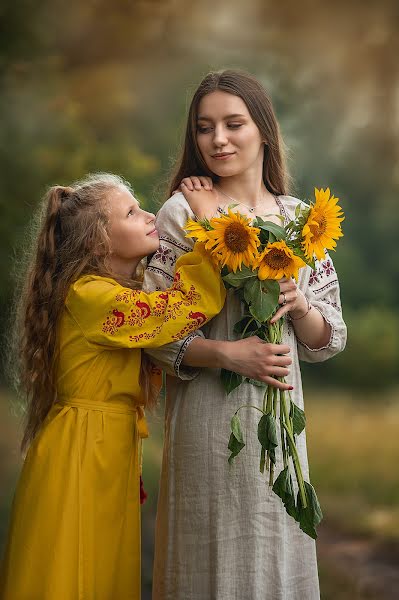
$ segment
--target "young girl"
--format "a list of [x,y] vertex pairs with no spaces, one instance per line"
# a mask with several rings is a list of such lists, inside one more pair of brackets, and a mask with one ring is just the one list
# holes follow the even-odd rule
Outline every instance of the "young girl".
[[22,448],[29,447],[14,500],[10,529],[0,584],[0,599],[5,600],[140,600],[140,438],[148,436],[142,406],[155,402],[149,364],[142,360],[141,348],[155,347],[182,338],[216,315],[224,304],[225,292],[219,274],[199,245],[177,262],[173,286],[163,292],[143,293],[134,277],[140,260],[158,249],[159,241],[154,215],[141,209],[128,184],[115,175],[97,173],[68,187],[57,186],[50,189],[44,200],[44,213],[21,304],[20,336],[21,380],[28,398],[27,419]]
[[[278,387],[285,387],[275,377],[286,377],[294,402],[303,409],[303,398],[299,360],[314,362],[325,360],[344,349],[347,330],[341,314],[338,279],[331,259],[327,256],[325,261],[317,261],[315,272],[307,267],[301,270],[298,284],[293,280],[280,280],[280,307],[274,319],[285,316],[283,344],[266,344],[255,338],[235,341],[233,326],[243,315],[243,307],[233,290],[229,290],[224,309],[203,331],[202,338],[198,332],[181,341],[149,353],[176,377],[170,379],[167,397],[165,439],[156,531],[153,600],[319,600],[319,588],[315,544],[286,512],[280,500],[268,486],[266,477],[259,472],[259,443],[256,435],[258,416],[254,410],[240,411],[246,446],[232,466],[227,465],[231,415],[243,404],[262,406],[264,389],[245,383],[227,397],[220,382],[219,369],[223,367]],[[234,203],[235,210],[252,217],[259,215],[280,224],[280,216],[286,223],[294,217],[299,200],[287,195],[287,178],[279,129],[270,100],[260,83],[250,75],[234,71],[208,74],[197,89],[190,107],[182,158],[171,184],[171,193],[185,179],[184,197],[180,192],[166,202],[158,214],[161,243],[146,272],[144,285],[149,289],[165,288],[172,281],[174,260],[191,250],[192,241],[185,237],[184,227],[190,211],[185,197],[209,203],[209,218]],[[213,191],[189,191],[193,183],[184,178],[191,175],[212,178]],[[297,444],[305,479],[309,480],[305,432],[298,436]],[[276,473],[281,472],[281,456],[278,452]],[[198,372],[194,367],[207,367]]]

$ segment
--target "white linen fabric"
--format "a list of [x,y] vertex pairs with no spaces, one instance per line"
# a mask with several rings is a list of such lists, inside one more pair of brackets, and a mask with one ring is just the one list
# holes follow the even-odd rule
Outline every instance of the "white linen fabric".
[[[184,352],[195,335],[204,335],[208,338],[229,340],[236,339],[232,329],[243,313],[243,308],[233,292],[229,291],[224,308],[203,330],[179,342],[147,353],[173,377],[168,377],[163,458],[157,514],[153,587],[153,600],[316,600],[320,599],[315,542],[300,530],[298,525],[286,512],[280,500],[269,488],[266,475],[259,472],[260,445],[257,438],[258,411],[249,408],[239,411],[246,445],[232,465],[228,465],[230,421],[236,409],[243,404],[262,406],[264,389],[245,383],[227,397],[220,383],[218,369],[191,369],[181,365]],[[323,361],[342,351],[346,342],[346,327],[341,314],[339,284],[332,260],[327,254],[326,260],[317,262],[314,272],[309,266],[300,270],[299,286],[314,307],[318,309],[331,326],[330,340],[324,348],[311,349],[297,339],[290,321],[285,323],[283,341],[290,345],[292,362],[288,382],[293,385],[292,399],[299,407],[304,408],[299,360],[314,362]],[[160,247],[151,260],[145,275],[144,288],[148,290],[165,289],[172,282],[176,258],[193,247],[193,240],[185,238],[184,225],[193,214],[183,195],[179,193],[170,198],[159,211],[156,223],[160,236]],[[295,208],[300,201],[290,196],[281,196],[276,199],[286,222],[294,217]],[[296,439],[305,479],[309,481],[306,436],[304,432]],[[281,456],[278,452],[277,475],[282,467]]]

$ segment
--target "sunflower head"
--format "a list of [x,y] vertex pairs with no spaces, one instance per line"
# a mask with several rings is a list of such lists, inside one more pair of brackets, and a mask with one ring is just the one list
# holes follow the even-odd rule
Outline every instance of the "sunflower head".
[[258,278],[261,280],[269,279],[278,280],[284,277],[294,277],[297,281],[299,268],[305,266],[304,261],[299,257],[295,255],[291,249],[287,246],[286,242],[282,240],[268,244],[262,253],[258,256]]
[[193,238],[201,242],[205,243],[209,240],[208,236],[208,232],[205,227],[201,223],[201,222],[190,219],[186,222],[185,229],[187,233],[185,237],[189,238]]
[[228,209],[228,214],[210,220],[211,230],[207,232],[208,239],[207,248],[211,249],[213,254],[217,256],[222,266],[226,266],[234,272],[241,267],[243,263],[247,266],[254,266],[256,253],[260,242],[258,237],[259,229],[251,226],[249,218],[239,213],[235,213]]
[[315,204],[311,206],[307,220],[302,230],[302,244],[303,250],[307,258],[312,259],[314,255],[320,260],[324,259],[325,255],[325,249],[334,250],[336,246],[336,240],[343,236],[340,223],[344,220],[343,213],[341,207],[336,204],[340,200],[332,195],[330,198],[330,189],[323,190],[315,188]]

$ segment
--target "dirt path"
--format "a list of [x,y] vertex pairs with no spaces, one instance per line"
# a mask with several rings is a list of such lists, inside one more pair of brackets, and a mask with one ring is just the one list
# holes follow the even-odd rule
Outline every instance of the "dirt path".
[[[325,523],[319,529],[319,537],[317,542],[318,556],[322,573],[327,589],[324,595],[322,587],[322,599],[329,600],[343,600],[347,598],[351,600],[399,600],[399,544],[395,542],[381,542],[367,537],[355,536],[344,532],[330,523]],[[346,583],[345,591],[332,595],[333,579]]]

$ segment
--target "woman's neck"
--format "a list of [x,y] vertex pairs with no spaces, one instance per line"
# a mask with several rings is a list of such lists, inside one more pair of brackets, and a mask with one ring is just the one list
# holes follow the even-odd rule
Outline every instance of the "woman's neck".
[[[264,207],[271,207],[275,205],[275,198],[267,189],[263,181],[261,176],[255,177],[248,173],[244,173],[236,176],[221,178],[218,183],[217,186],[221,192],[229,197],[235,202],[240,203],[247,207],[257,207],[261,205]],[[224,196],[225,204],[233,203]]]

